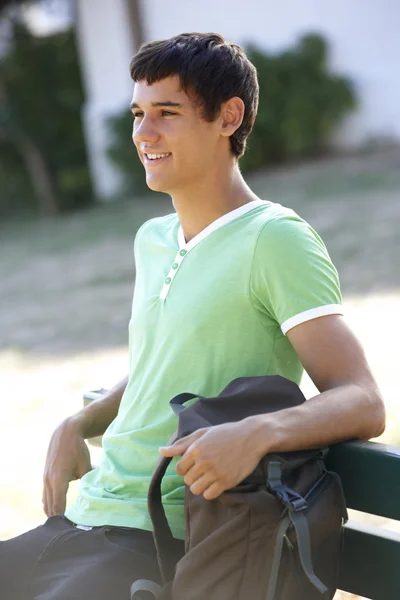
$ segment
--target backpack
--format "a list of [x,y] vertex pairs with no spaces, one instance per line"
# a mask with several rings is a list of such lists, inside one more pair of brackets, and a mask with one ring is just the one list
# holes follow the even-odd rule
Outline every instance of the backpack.
[[[331,600],[335,594],[344,523],[348,518],[341,484],[337,474],[325,470],[324,459],[327,449],[269,454],[262,459],[253,473],[236,487],[211,501],[192,494],[187,486],[185,490],[184,510],[185,520],[185,554],[176,564],[172,551],[173,539],[161,502],[161,482],[171,458],[161,457],[154,471],[148,492],[148,505],[161,575],[162,585],[146,580],[138,580],[131,586],[131,600]],[[169,403],[179,419],[178,431],[170,443],[200,428],[241,420],[249,416],[273,412],[302,404],[306,400],[296,383],[279,376],[235,378],[217,397],[207,398],[186,393],[177,396]],[[184,402],[197,399],[187,407]]]

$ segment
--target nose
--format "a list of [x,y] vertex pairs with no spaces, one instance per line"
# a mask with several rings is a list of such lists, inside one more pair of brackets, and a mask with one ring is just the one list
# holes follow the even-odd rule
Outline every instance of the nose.
[[135,145],[137,145],[141,143],[150,142],[152,143],[157,141],[160,137],[153,124],[149,117],[145,116],[139,120],[135,120],[133,126],[132,139]]

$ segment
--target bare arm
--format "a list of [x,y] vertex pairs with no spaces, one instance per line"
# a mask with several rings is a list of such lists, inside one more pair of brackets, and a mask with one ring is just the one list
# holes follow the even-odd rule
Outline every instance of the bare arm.
[[366,439],[379,436],[385,429],[385,409],[378,387],[368,365],[362,346],[342,316],[336,315],[318,318],[295,327],[288,332],[288,336],[304,367],[321,393],[300,406],[259,418],[258,437],[261,452],[264,448],[267,452],[298,450],[323,446],[348,439]]
[[120,403],[128,381],[128,377],[125,377],[110,390],[99,399],[92,402],[76,414],[72,416],[69,420],[77,425],[84,438],[88,439],[96,436],[103,435],[105,431],[117,415]]
[[54,432],[50,441],[45,464],[43,482],[44,482],[42,499],[45,513],[49,516],[63,513],[66,505],[66,497],[70,481],[83,477],[91,468],[89,451],[84,440],[98,435],[102,435],[117,415],[122,396],[126,387],[128,379],[127,376],[115,386],[99,400],[95,401],[61,423]]
[[195,495],[203,494],[206,499],[213,499],[245,479],[255,468],[261,457],[269,453],[323,447],[342,440],[358,438],[366,439],[380,435],[385,428],[385,414],[384,405],[360,344],[342,317],[337,315],[322,317],[299,325],[288,332],[288,336],[302,363],[321,393],[298,407],[283,410],[273,413],[251,417],[237,423],[232,423],[201,429],[167,447],[159,449],[163,456],[182,456],[175,468]]

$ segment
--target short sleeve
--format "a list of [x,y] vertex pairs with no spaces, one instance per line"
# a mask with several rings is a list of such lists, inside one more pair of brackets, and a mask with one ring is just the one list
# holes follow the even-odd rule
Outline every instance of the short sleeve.
[[276,320],[285,335],[293,327],[314,318],[334,314],[343,314],[342,301],[338,273],[321,238],[305,221],[296,216],[282,216],[266,223],[260,231],[255,248],[250,279],[250,292],[256,308]]

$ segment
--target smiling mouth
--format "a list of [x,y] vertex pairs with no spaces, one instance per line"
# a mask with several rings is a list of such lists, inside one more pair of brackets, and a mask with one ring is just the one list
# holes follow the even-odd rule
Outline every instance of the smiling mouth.
[[171,153],[144,153],[144,154],[146,161],[150,162],[155,163],[159,162],[171,156]]

